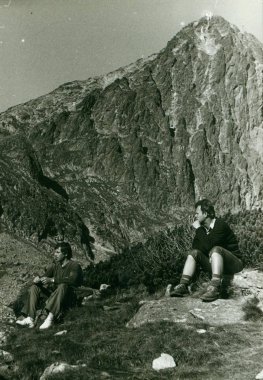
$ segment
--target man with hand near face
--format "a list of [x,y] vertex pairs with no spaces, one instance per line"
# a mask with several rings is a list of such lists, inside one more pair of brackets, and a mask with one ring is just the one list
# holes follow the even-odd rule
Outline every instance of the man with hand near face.
[[173,297],[182,297],[189,294],[188,287],[196,270],[198,264],[206,271],[212,273],[212,279],[206,291],[201,297],[204,302],[210,302],[222,297],[222,293],[226,293],[231,280],[235,273],[239,272],[244,268],[241,259],[241,254],[239,249],[237,240],[233,232],[227,223],[221,218],[216,218],[214,208],[209,200],[203,199],[196,203],[195,221],[192,227],[196,228],[196,233],[192,245],[192,250],[188,253],[180,282],[170,294]]
[[34,278],[33,283],[29,290],[27,301],[22,310],[21,313],[27,316],[23,319],[19,319],[15,322],[21,326],[26,326],[30,328],[34,328],[34,320],[36,315],[37,307],[40,298],[43,297],[47,298],[45,308],[48,312],[48,315],[43,324],[39,328],[42,330],[47,329],[51,327],[56,317],[58,316],[65,306],[69,305],[74,298],[74,288],[82,285],[83,279],[83,274],[80,265],[76,262],[71,260],[72,256],[72,252],[70,244],[66,242],[61,242],[56,245],[54,253],[54,261],[47,269],[43,277],[38,276]]

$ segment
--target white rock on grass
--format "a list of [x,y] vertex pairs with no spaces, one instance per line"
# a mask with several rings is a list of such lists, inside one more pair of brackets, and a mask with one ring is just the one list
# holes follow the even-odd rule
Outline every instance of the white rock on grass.
[[42,375],[41,374],[40,380],[47,380],[51,375],[64,372],[70,370],[76,369],[82,367],[86,367],[86,364],[78,365],[69,365],[68,363],[64,362],[57,362],[50,365],[50,366],[46,368]]
[[168,354],[162,353],[160,357],[153,360],[152,364],[152,368],[157,371],[164,369],[177,367],[176,366],[176,364],[172,356]]
[[259,380],[263,379],[263,369],[261,372],[257,374],[255,379]]
[[165,297],[170,297],[171,290],[172,288],[172,284],[168,284],[166,288],[165,295]]
[[110,285],[106,284],[101,284],[99,290],[100,292],[105,291],[109,288],[110,288]]
[[198,334],[202,334],[206,333],[206,330],[204,329],[198,329],[196,330]]
[[54,334],[54,336],[59,336],[67,334],[67,330],[63,330],[61,331],[60,331]]

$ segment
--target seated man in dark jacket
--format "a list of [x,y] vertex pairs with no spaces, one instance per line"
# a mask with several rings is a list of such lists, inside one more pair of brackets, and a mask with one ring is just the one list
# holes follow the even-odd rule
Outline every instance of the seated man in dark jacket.
[[221,295],[222,287],[229,285],[229,279],[233,278],[234,274],[242,270],[243,266],[237,240],[233,232],[227,223],[222,218],[216,218],[214,208],[210,201],[204,199],[196,203],[196,221],[194,224],[196,231],[191,250],[188,255],[185,263],[180,283],[174,289],[170,295],[176,297],[181,297],[189,294],[188,287],[195,273],[198,264],[206,271],[212,273],[211,283],[204,294],[201,296],[202,300],[207,302],[217,300]]
[[16,323],[21,326],[27,326],[30,328],[34,327],[34,321],[37,309],[37,305],[41,296],[47,297],[45,308],[48,312],[48,315],[44,322],[40,327],[41,330],[46,329],[52,326],[54,320],[65,306],[70,304],[75,295],[73,289],[83,284],[83,274],[80,265],[76,262],[71,260],[72,252],[70,244],[66,242],[61,242],[56,245],[54,253],[54,261],[47,269],[43,277],[38,276],[34,278],[33,283],[29,290],[28,299],[21,312],[26,318],[17,320]]

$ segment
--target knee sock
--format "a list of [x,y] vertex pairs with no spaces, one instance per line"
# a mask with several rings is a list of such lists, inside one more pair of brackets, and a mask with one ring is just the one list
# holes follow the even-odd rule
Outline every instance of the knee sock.
[[214,274],[212,275],[211,284],[214,286],[219,287],[221,284],[221,278],[222,276],[220,275]]
[[191,281],[192,277],[187,275],[182,275],[180,282],[180,284],[183,284],[188,285]]

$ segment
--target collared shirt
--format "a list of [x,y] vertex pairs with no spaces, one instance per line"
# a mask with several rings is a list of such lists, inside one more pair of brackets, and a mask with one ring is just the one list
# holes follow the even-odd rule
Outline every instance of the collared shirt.
[[208,228],[204,226],[205,229],[207,234],[209,234],[213,228],[214,228],[216,219],[215,218],[213,219],[212,220],[209,227]]

